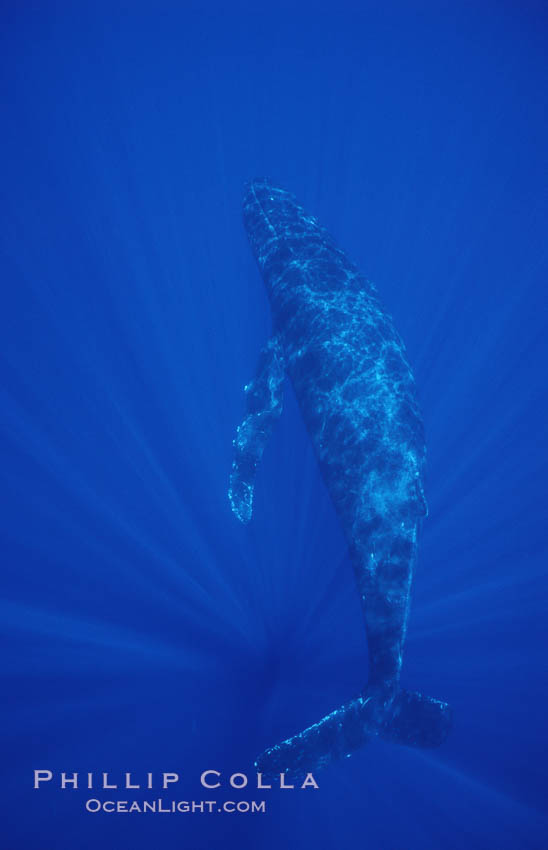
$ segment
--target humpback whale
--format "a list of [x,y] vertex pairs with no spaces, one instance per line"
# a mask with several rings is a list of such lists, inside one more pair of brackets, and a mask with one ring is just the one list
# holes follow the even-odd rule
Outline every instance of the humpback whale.
[[247,414],[236,432],[229,496],[233,513],[246,524],[252,515],[255,472],[270,434],[282,411],[284,377],[290,378],[322,474],[346,538],[364,615],[369,657],[369,676],[362,692],[312,726],[263,752],[255,766],[267,775],[317,770],[335,759],[349,756],[374,735],[411,746],[432,747],[442,743],[450,729],[451,711],[445,702],[402,689],[399,683],[420,525],[428,512],[424,493],[425,439],[414,379],[402,341],[381,302],[375,286],[360,273],[321,224],[300,206],[293,195],[263,178],[247,184],[243,207],[244,225],[268,293],[273,319],[273,333],[260,354],[256,375],[246,387]]

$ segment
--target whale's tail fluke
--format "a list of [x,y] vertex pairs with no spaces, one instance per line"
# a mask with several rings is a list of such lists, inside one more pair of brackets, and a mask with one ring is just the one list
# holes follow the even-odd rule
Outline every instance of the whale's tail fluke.
[[379,733],[382,738],[400,744],[422,748],[435,748],[441,745],[448,735],[452,724],[452,711],[448,703],[424,695],[420,693],[401,689],[394,701],[390,715],[382,724]]
[[424,696],[419,693],[400,689],[387,707],[380,704],[376,696],[365,694],[345,704],[302,732],[263,752],[257,759],[254,766],[266,777],[278,777],[282,773],[297,776],[314,773],[336,760],[349,757],[376,735],[391,742],[422,748],[433,748],[439,746],[450,732],[452,711],[447,703]]

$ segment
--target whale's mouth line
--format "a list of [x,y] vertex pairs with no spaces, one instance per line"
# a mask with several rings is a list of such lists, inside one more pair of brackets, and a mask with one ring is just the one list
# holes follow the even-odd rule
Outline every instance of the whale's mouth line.
[[269,217],[257,195],[254,181],[251,185],[251,189],[254,199],[258,206],[271,231],[273,232],[276,239],[280,239],[275,228],[272,224]]
[[[273,234],[272,241],[280,243],[284,238],[278,233],[262,203],[257,195],[256,188],[256,181],[252,181],[250,185],[250,191],[252,194],[253,198],[259,209],[261,214],[266,222],[268,227]],[[295,252],[293,247],[285,239],[285,244],[293,257],[295,257]],[[268,183],[266,185],[270,192],[271,188]],[[283,194],[285,190],[281,190]]]

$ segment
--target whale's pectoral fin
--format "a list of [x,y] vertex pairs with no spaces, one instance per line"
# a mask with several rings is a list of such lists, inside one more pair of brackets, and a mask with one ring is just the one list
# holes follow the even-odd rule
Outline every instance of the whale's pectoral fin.
[[237,431],[234,441],[234,456],[228,494],[233,512],[245,524],[251,519],[255,473],[274,425],[281,414],[283,406],[283,384],[285,376],[283,354],[278,338],[272,336],[261,352],[256,377],[245,387],[248,413]]

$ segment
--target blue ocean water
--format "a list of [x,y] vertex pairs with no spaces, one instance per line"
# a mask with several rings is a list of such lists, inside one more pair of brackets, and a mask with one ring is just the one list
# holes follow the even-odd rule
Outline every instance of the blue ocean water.
[[[547,706],[546,366],[548,18],[541,2],[232,3],[162,2],[25,2],[3,4],[1,36],[4,86],[1,359],[2,502],[4,729],[2,846],[9,848],[288,848],[395,850],[547,847]],[[318,776],[319,790],[217,790],[215,800],[267,799],[265,814],[114,814],[85,812],[89,790],[59,789],[59,771],[140,777],[172,770],[181,774],[177,790],[152,794],[169,799],[213,799],[198,784],[203,769],[250,775],[255,754],[315,721],[361,689],[367,674],[366,640],[348,552],[291,390],[258,475],[253,522],[243,528],[231,514],[227,494],[234,430],[244,414],[243,392],[271,326],[267,298],[241,223],[244,181],[263,173],[290,190],[327,228],[377,287],[406,345],[415,372],[427,435],[429,516],[423,529],[402,677],[404,685],[448,701],[454,709],[454,731],[439,751],[410,750],[378,741]],[[56,778],[37,791],[32,788],[34,769],[50,769]]]

